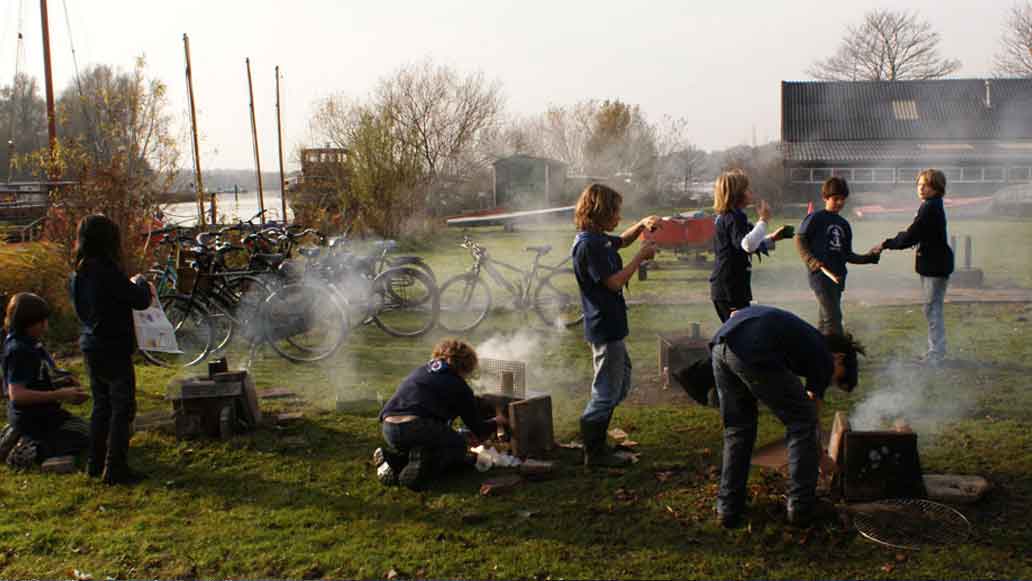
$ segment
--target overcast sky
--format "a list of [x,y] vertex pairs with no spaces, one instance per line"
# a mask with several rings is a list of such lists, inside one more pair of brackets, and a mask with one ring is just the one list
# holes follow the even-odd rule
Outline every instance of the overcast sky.
[[[290,151],[309,140],[308,121],[316,101],[336,91],[359,98],[401,65],[427,58],[465,72],[479,70],[502,83],[509,113],[530,114],[589,98],[618,98],[641,106],[650,118],[683,117],[689,121],[694,143],[706,149],[723,148],[755,139],[761,142],[779,137],[780,80],[802,80],[811,62],[833,53],[847,25],[859,22],[866,10],[883,8],[919,11],[943,37],[943,54],[962,61],[961,77],[988,76],[1010,0],[901,0],[894,2],[808,0],[668,1],[615,1],[303,0],[49,0],[55,86],[58,92],[73,80],[71,38],[81,67],[100,62],[130,70],[135,56],[146,55],[149,73],[168,83],[173,114],[185,137],[188,124],[182,35],[190,35],[204,168],[253,168],[244,58],[251,57],[263,169],[276,170],[275,65],[281,66],[285,146]],[[21,9],[27,72],[43,78],[38,0],[0,0],[0,85],[10,84],[15,69],[15,37]]]

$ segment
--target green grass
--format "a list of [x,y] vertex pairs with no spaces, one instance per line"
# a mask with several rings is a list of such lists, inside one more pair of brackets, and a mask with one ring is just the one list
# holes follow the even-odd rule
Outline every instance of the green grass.
[[[379,486],[368,457],[380,441],[377,408],[406,373],[426,359],[439,332],[417,339],[392,339],[373,327],[359,327],[332,362],[291,366],[265,349],[253,368],[259,387],[289,386],[308,401],[304,420],[282,427],[265,427],[227,442],[200,440],[179,442],[165,433],[141,432],[134,437],[131,457],[152,478],[136,488],[105,488],[82,475],[58,476],[0,471],[0,578],[69,577],[73,569],[103,577],[162,578],[383,578],[393,569],[403,578],[1032,578],[1031,535],[1026,516],[1032,509],[1032,438],[1026,426],[1032,406],[1029,307],[1023,304],[947,304],[946,314],[951,353],[961,364],[943,370],[891,365],[921,353],[925,335],[921,307],[846,303],[847,321],[869,346],[858,390],[850,396],[833,390],[825,410],[825,424],[835,410],[850,410],[875,390],[900,379],[927,394],[930,408],[948,400],[964,403],[919,437],[926,472],[980,474],[996,486],[980,504],[960,508],[974,524],[974,538],[964,545],[915,551],[886,550],[833,523],[806,531],[785,526],[780,497],[785,484],[778,474],[753,471],[751,528],[727,533],[713,525],[711,509],[720,462],[721,432],[717,412],[684,403],[658,387],[656,333],[683,332],[695,320],[711,333],[717,320],[708,301],[701,299],[706,271],[669,270],[632,285],[630,296],[660,303],[631,305],[629,343],[638,393],[619,408],[613,423],[640,443],[641,462],[623,471],[591,472],[579,467],[577,451],[559,450],[560,469],[553,480],[525,484],[506,496],[481,497],[478,485],[497,472],[456,474],[423,493]],[[558,334],[544,330],[535,316],[498,312],[468,338],[477,344],[522,331],[534,347],[528,388],[553,394],[557,440],[571,440],[590,378],[589,353],[577,331]],[[814,320],[815,308],[806,288],[793,248],[780,248],[754,270],[754,294]],[[552,243],[554,258],[567,255],[570,232],[537,229],[516,234],[491,231],[476,234],[497,258],[523,265],[529,261],[524,244]],[[427,255],[442,281],[469,264],[456,233],[444,232]],[[1020,252],[1000,252],[984,266],[990,284],[1032,286]],[[167,408],[164,391],[171,372],[141,365],[137,367],[141,412]],[[898,254],[875,267],[913,285],[912,255]],[[864,248],[900,225],[871,221],[854,225]],[[783,428],[766,412],[761,417],[759,445],[780,438]],[[1008,222],[1014,248],[1032,248],[1028,222]],[[954,232],[964,226],[988,237],[998,225],[954,222]],[[863,288],[868,267],[857,267],[850,288]],[[86,416],[89,404],[71,408]],[[65,362],[81,371],[80,361]]]

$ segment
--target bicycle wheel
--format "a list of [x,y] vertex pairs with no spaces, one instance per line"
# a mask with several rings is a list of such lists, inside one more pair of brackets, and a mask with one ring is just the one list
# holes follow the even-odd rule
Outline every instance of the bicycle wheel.
[[260,317],[264,332],[264,338],[279,355],[293,362],[310,362],[325,359],[334,353],[346,338],[348,330],[347,317],[343,307],[331,291],[324,287],[303,283],[292,283],[275,290],[261,305]]
[[427,332],[436,324],[439,313],[439,295],[435,284],[422,270],[403,266],[386,270],[375,278],[372,285],[372,320],[381,329],[391,335],[399,337],[412,337],[421,335]]
[[211,319],[206,308],[196,300],[187,295],[168,295],[159,299],[167,317],[174,328],[177,345],[182,352],[178,354],[156,352],[140,350],[145,359],[154,364],[167,367],[192,366],[204,360],[211,348],[213,337],[213,331]]
[[261,336],[261,330],[258,324],[259,319],[258,315],[262,302],[271,295],[271,291],[265,283],[256,277],[248,275],[242,275],[227,279],[210,300],[210,310],[214,330],[213,352],[219,352],[227,348],[235,336],[241,336],[251,341]]
[[391,256],[387,258],[388,268],[406,266],[417,269],[425,273],[436,285],[438,281],[435,273],[429,264],[424,261],[421,257],[415,256]]
[[578,284],[573,270],[568,268],[556,270],[540,283],[534,294],[534,307],[535,311],[546,325],[559,329],[571,327],[582,322],[584,317]]
[[492,303],[492,297],[489,287],[478,275],[468,272],[451,278],[440,288],[440,311],[438,323],[445,330],[457,333],[467,332],[473,330],[486,318]]

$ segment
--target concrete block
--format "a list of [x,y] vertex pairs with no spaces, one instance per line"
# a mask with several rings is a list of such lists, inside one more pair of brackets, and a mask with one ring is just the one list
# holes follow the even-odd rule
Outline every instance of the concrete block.
[[544,395],[513,402],[508,405],[511,437],[510,442],[513,455],[525,458],[529,456],[538,456],[546,454],[552,450],[554,443],[552,408],[551,396]]

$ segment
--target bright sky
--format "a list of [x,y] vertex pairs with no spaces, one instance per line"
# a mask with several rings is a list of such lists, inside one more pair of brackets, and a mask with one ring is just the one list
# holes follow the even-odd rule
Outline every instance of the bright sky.
[[[806,0],[671,1],[476,0],[337,0],[49,0],[55,90],[59,92],[73,79],[71,37],[81,69],[89,63],[104,63],[130,70],[135,56],[146,55],[149,73],[168,83],[174,114],[185,140],[188,123],[182,34],[190,36],[204,168],[253,168],[245,60],[251,58],[263,170],[277,170],[274,66],[280,65],[285,148],[290,152],[310,139],[307,123],[316,101],[336,91],[359,98],[401,65],[428,57],[464,72],[479,70],[502,83],[509,113],[530,114],[589,98],[616,98],[639,105],[654,120],[666,115],[688,119],[695,144],[709,150],[753,141],[777,139],[780,129],[780,80],[801,80],[812,61],[831,55],[847,25],[858,23],[865,11],[881,8],[919,11],[943,37],[943,54],[962,61],[961,77],[988,76],[1010,0],[899,0],[895,2]],[[0,0],[0,85],[10,84],[14,72],[16,32],[21,11],[28,73],[43,79],[38,0]],[[189,143],[184,141],[184,160],[189,160]]]

